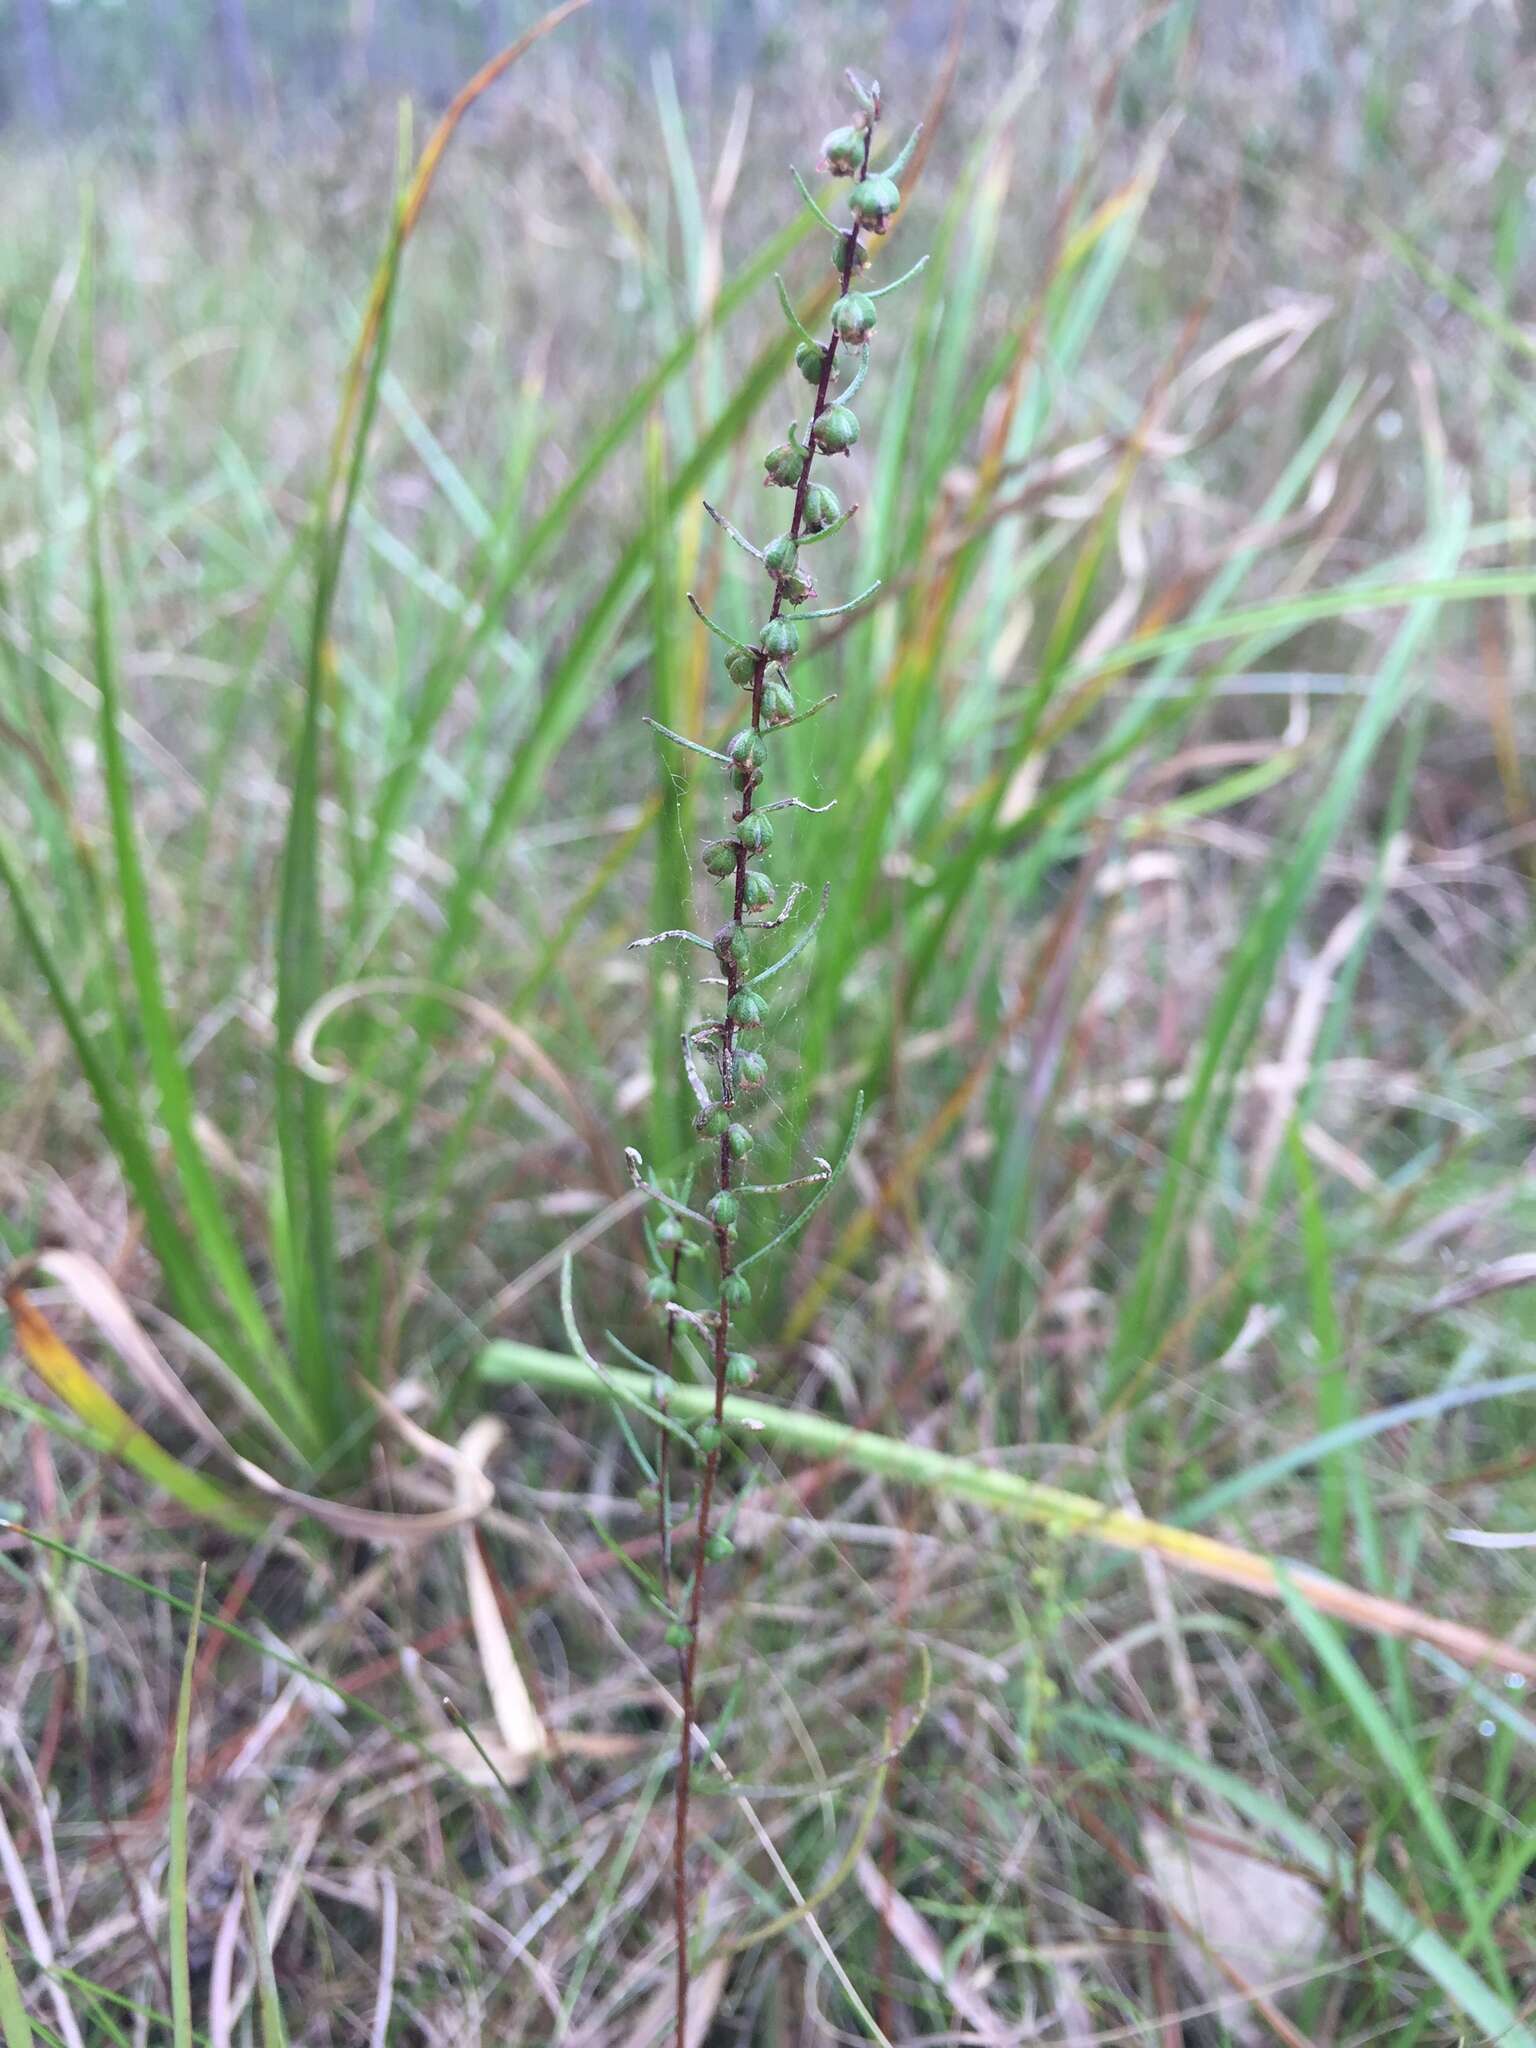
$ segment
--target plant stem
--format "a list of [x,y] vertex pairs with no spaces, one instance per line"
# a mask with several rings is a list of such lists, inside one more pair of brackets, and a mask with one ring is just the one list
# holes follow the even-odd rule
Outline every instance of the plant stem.
[[[729,1225],[715,1226],[720,1288],[715,1319],[713,1354],[715,1440],[707,1454],[701,1485],[687,1617],[687,1641],[682,1651],[681,1714],[674,1811],[673,1873],[676,1950],[676,2048],[685,2048],[691,1969],[688,1944],[687,1852],[697,1688],[699,1634],[704,1608],[704,1588],[711,1515],[721,1456],[730,1345],[730,1312],[725,1285],[733,1271],[732,1232]],[[788,536],[794,543],[801,539],[805,505],[815,458],[814,428],[828,401],[840,340],[834,328],[826,345],[806,436],[806,453],[794,497]],[[744,983],[738,950],[725,962],[726,1008],[718,1045],[722,1105],[728,1113],[735,1107],[734,1059],[737,1030],[731,1004]],[[749,848],[737,837],[732,922],[739,932],[745,923]],[[840,294],[847,295],[856,264],[860,232],[856,222],[844,233]],[[754,667],[751,691],[751,729],[762,731],[762,702],[768,654],[761,652]],[[719,1191],[730,1191],[734,1162],[727,1134],[720,1135],[718,1157]],[[756,782],[748,778],[732,820],[739,826],[752,812]],[[867,171],[874,130],[873,115],[864,131],[861,177]],[[784,587],[775,588],[769,620],[780,618],[784,603]]]

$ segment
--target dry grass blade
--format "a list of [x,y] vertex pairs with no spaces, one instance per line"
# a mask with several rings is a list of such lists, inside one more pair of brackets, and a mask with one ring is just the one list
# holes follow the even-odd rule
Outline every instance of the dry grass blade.
[[[38,1270],[56,1281],[152,1397],[255,1491],[311,1517],[339,1534],[390,1544],[414,1543],[462,1527],[483,1512],[494,1496],[482,1474],[462,1475],[457,1452],[410,1423],[383,1396],[372,1395],[380,1413],[424,1455],[455,1476],[457,1497],[452,1504],[415,1514],[367,1508],[332,1500],[286,1485],[236,1450],[167,1362],[104,1267],[86,1253],[51,1250],[22,1263],[6,1293],[19,1325],[38,1340],[28,1356],[71,1362],[73,1371],[57,1371],[49,1382],[85,1422],[106,1435],[113,1448],[142,1452],[149,1440],[98,1387],[19,1286],[18,1279]],[[209,1514],[214,1512],[219,1490],[210,1488]],[[121,1417],[127,1431],[114,1426],[114,1417]]]
[[84,2048],[83,2038],[64,1985],[54,1976],[55,1949],[3,1812],[0,1808],[0,1864],[26,1940],[36,1964],[47,1978],[48,1994],[59,2036],[68,2048]]
[[[472,1626],[496,1722],[513,1778],[524,1776],[530,1764],[548,1751],[547,1736],[522,1676],[474,1528],[468,1524],[459,1533]],[[484,1470],[505,1432],[495,1418],[483,1417],[471,1425],[460,1442],[461,1486],[471,1488],[484,1476]]]
[[1019,2037],[992,2007],[966,1973],[949,1968],[941,1944],[919,1912],[889,1884],[870,1856],[862,1855],[856,1865],[857,1880],[869,1904],[917,1969],[942,1992],[980,2041],[994,2048]]

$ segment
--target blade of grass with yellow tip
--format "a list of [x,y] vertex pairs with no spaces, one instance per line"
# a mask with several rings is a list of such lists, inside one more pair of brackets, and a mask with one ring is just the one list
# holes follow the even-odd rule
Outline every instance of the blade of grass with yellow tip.
[[[1104,1505],[1094,1499],[962,1457],[838,1422],[824,1415],[730,1394],[723,1409],[726,1426],[821,1460],[841,1462],[1042,1529],[1057,1540],[1102,1546],[1128,1554],[1154,1553],[1178,1569],[1274,1601],[1284,1598],[1280,1566],[1260,1553]],[[1536,1679],[1536,1656],[1480,1630],[1353,1587],[1298,1563],[1286,1567],[1289,1583],[1317,1610],[1360,1630],[1435,1646],[1469,1664]],[[511,1342],[497,1342],[480,1353],[479,1377],[493,1384],[528,1386],[588,1399],[649,1404],[651,1377],[632,1370],[605,1366],[600,1373],[580,1359]],[[677,1423],[692,1424],[713,1414],[715,1397],[712,1386],[678,1380],[672,1384],[668,1412]]]
[[243,1507],[212,1479],[174,1458],[141,1428],[103,1387],[21,1288],[11,1287],[5,1296],[19,1350],[38,1377],[88,1430],[94,1443],[183,1507],[226,1528],[251,1534],[263,1525],[263,1519]]

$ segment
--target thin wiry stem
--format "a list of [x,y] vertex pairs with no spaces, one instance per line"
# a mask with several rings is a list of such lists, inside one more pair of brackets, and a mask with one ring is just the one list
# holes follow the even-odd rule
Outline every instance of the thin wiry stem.
[[[714,1383],[713,1426],[700,1487],[692,1572],[681,1661],[681,1716],[674,1810],[673,1877],[676,1948],[676,2045],[687,2048],[687,2011],[691,1977],[687,1854],[701,1625],[703,1617],[712,1513],[720,1465],[730,1350],[730,1283],[734,1270],[732,1223],[728,1219],[714,1224],[720,1288],[714,1323],[713,1369]],[[723,1111],[732,1122],[736,1104],[735,1059],[738,1028],[734,1001],[748,985],[737,947],[725,954],[726,1008],[723,1026],[715,1040]],[[828,403],[840,340],[834,328],[825,347],[787,534],[793,546],[801,539],[815,454],[813,429]],[[755,782],[749,775],[742,784],[740,805],[733,815],[738,828],[732,922],[738,933],[746,923],[749,849],[739,829],[753,813]],[[770,653],[759,646],[751,677],[751,727],[754,735],[763,732],[763,700]],[[859,260],[858,225],[839,231],[841,294],[846,295]],[[719,1139],[718,1190],[723,1197],[731,1194],[735,1159],[727,1130]],[[861,94],[868,108],[860,176],[867,174],[879,99]],[[783,617],[787,585],[777,583],[769,624]],[[729,644],[739,646],[690,597],[690,602],[710,629]],[[796,181],[823,224],[833,228],[796,173]]]

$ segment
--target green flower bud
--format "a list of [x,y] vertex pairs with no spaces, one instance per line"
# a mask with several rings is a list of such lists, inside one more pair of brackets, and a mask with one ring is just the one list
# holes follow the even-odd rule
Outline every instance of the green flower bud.
[[739,1090],[750,1091],[762,1086],[767,1078],[767,1061],[761,1053],[754,1051],[742,1051],[736,1053],[733,1060],[732,1072],[734,1084]]
[[707,873],[716,879],[723,880],[734,875],[736,864],[736,849],[728,843],[709,847],[704,853],[703,864]]
[[857,177],[863,165],[865,145],[865,130],[849,126],[836,129],[827,135],[822,142],[819,168],[837,177]]
[[706,1209],[706,1214],[712,1224],[718,1228],[729,1229],[737,1223],[739,1212],[738,1198],[728,1190],[722,1190],[712,1197]]
[[662,1274],[653,1276],[648,1280],[646,1290],[648,1299],[653,1305],[662,1306],[672,1298],[672,1282],[670,1276]]
[[868,251],[856,238],[855,230],[844,234],[839,234],[833,244],[832,267],[841,276],[845,267],[849,266],[851,261],[850,276],[866,268],[870,260]]
[[729,1113],[722,1104],[711,1104],[699,1110],[693,1120],[694,1131],[701,1137],[707,1139],[716,1139],[724,1134],[730,1123]]
[[775,900],[775,891],[771,879],[762,870],[747,868],[744,881],[744,905],[750,912],[769,908]]
[[[769,485],[790,488],[797,488],[804,465],[804,455],[788,441],[773,447],[764,458],[765,480]],[[820,367],[811,381],[819,383]]]
[[733,1554],[735,1546],[730,1538],[718,1533],[709,1537],[704,1548],[705,1557],[710,1562],[722,1562]]
[[866,294],[859,292],[849,292],[837,300],[832,308],[831,319],[833,327],[842,341],[851,345],[861,345],[874,330],[877,324],[877,313],[874,301]]
[[798,559],[798,546],[794,538],[787,532],[772,540],[763,553],[764,565],[769,575],[778,580],[792,576],[795,571]]
[[772,679],[765,683],[761,700],[762,715],[770,725],[781,723],[793,716],[795,707],[792,692],[782,680]]
[[765,1019],[766,1007],[762,999],[750,991],[739,991],[728,1003],[727,1016],[741,1031],[761,1028]]
[[860,431],[858,419],[848,407],[834,403],[826,408],[817,418],[812,429],[812,441],[820,451],[829,455],[847,452],[858,441]]
[[767,849],[773,843],[774,833],[771,819],[760,813],[750,813],[738,822],[736,835],[738,842],[752,853],[759,853]]
[[736,686],[745,690],[753,687],[758,665],[758,657],[754,649],[744,647],[732,649],[726,656],[725,664],[728,676]]
[[685,1241],[686,1233],[683,1225],[679,1218],[669,1213],[665,1215],[657,1226],[654,1234],[657,1245],[668,1250],[677,1247]]
[[756,1359],[747,1353],[731,1353],[726,1362],[725,1374],[728,1384],[737,1387],[750,1386],[756,1378],[758,1367]]
[[808,487],[803,508],[803,519],[806,532],[817,533],[834,524],[841,515],[841,506],[834,492],[827,485],[816,483]]
[[738,1159],[745,1158],[752,1149],[754,1142],[754,1135],[748,1127],[739,1123],[732,1123],[725,1134],[725,1141],[728,1149],[732,1156]]
[[888,176],[876,173],[861,179],[853,188],[849,196],[850,211],[858,225],[878,234],[886,233],[890,219],[900,208],[901,196],[897,183]]
[[797,346],[794,359],[797,368],[807,383],[813,386],[819,385],[826,367],[826,349],[821,345],[807,340]]
[[720,1426],[711,1419],[701,1423],[695,1428],[694,1436],[698,1449],[708,1455],[718,1450],[724,1440],[724,1433]]
[[742,1274],[736,1273],[725,1275],[720,1284],[720,1300],[729,1309],[741,1309],[749,1305],[752,1297],[750,1285]]
[[775,617],[765,623],[759,635],[759,644],[767,657],[779,661],[791,660],[799,651],[799,630],[793,621]]
[[668,1646],[682,1650],[686,1650],[692,1642],[692,1632],[685,1622],[674,1622],[669,1624],[664,1633],[664,1639]]

